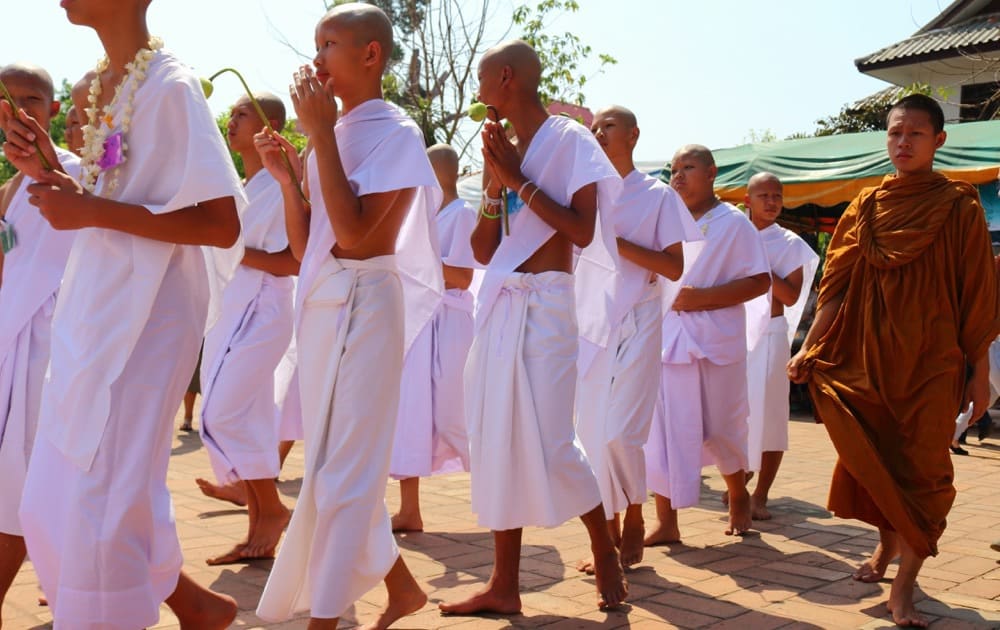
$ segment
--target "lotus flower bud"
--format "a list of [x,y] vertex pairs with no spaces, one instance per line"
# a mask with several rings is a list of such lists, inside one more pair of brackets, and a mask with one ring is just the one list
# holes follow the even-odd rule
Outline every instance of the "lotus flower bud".
[[488,111],[487,105],[481,102],[475,102],[470,105],[467,112],[470,119],[475,122],[481,122],[486,119]]
[[213,82],[203,77],[199,79],[204,94],[206,99],[211,97],[214,91],[214,87]]

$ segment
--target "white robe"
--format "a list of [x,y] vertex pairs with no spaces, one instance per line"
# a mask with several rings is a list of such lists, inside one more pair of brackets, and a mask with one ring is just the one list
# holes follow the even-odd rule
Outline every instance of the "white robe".
[[[35,182],[26,176],[12,196],[4,218],[18,236],[18,245],[4,256],[0,286],[0,532],[20,536],[22,529],[17,515],[37,426],[42,386],[49,358],[49,342],[51,322],[56,297],[75,232],[54,230],[28,200],[27,186]],[[66,172],[75,178],[79,175],[78,158],[67,151],[58,150],[59,159]]]
[[[767,320],[761,317],[748,324],[743,303],[717,310],[685,312],[666,310],[663,321],[661,389],[646,449],[648,487],[655,493],[670,498],[674,509],[697,504],[700,493],[700,472],[703,464],[713,461],[725,475],[747,467],[747,422],[746,355],[748,326],[758,338],[763,332]],[[672,301],[682,286],[709,287],[768,272],[770,268],[757,230],[739,210],[727,203],[719,203],[696,222],[705,236],[704,250],[679,281],[666,283],[664,294],[666,300]]]
[[[595,347],[596,356],[589,367],[580,366],[576,402],[576,430],[598,480],[607,519],[633,504],[642,504],[646,498],[645,460],[643,455],[659,387],[659,353],[661,337],[661,292],[659,278],[651,280],[651,271],[621,257],[616,295],[609,316],[613,324],[607,347]],[[614,210],[616,235],[657,252],[679,242],[700,242],[703,237],[677,193],[661,182],[637,170],[624,177],[622,191]],[[581,337],[581,349],[591,343]],[[684,264],[689,265],[695,261],[690,257]],[[585,267],[578,274],[589,273]]]
[[[58,626],[132,630],[157,624],[160,603],[175,589],[182,561],[166,479],[174,416],[190,380],[207,323],[213,291],[235,269],[243,244],[214,254],[197,247],[160,242],[100,228],[87,228],[76,234],[52,322],[50,375],[43,389],[39,428],[26,480],[21,516],[28,550]],[[242,188],[197,78],[168,52],[159,51],[151,62],[145,79],[135,93],[126,161],[119,169],[117,190],[106,193],[107,176],[99,178],[97,192],[119,201],[141,205],[159,215],[215,198],[234,197],[238,211],[245,203]],[[115,125],[122,113],[116,107]]]
[[426,156],[421,131],[400,110],[380,100],[369,100],[340,118],[335,127],[341,160],[355,194],[359,196],[408,188],[418,188],[399,235],[396,256],[363,260],[338,260],[329,253],[336,241],[324,202],[315,158],[308,160],[307,169],[312,197],[310,232],[297,290],[297,348],[306,455],[303,483],[296,508],[256,612],[265,620],[281,620],[306,609],[316,618],[340,617],[353,602],[383,579],[398,556],[384,499],[398,405],[403,356],[433,314],[444,284],[431,214],[440,204],[441,192]]
[[[575,193],[588,184],[597,183],[598,217],[594,241],[580,254],[578,266],[602,267],[604,272],[591,274],[587,294],[575,296],[573,276],[559,272],[524,274],[513,271],[553,236],[555,231],[525,206],[511,217],[511,234],[502,240],[487,269],[478,295],[474,339],[465,371],[466,413],[469,425],[472,483],[472,506],[480,525],[497,531],[532,526],[554,527],[599,505],[601,498],[594,474],[575,435],[573,420],[579,334],[598,343],[611,333],[606,311],[613,302],[617,253],[611,211],[622,182],[591,134],[576,122],[560,117],[550,117],[535,134],[521,163],[521,171],[557,203],[568,207]],[[587,326],[577,327],[576,312],[586,316]]]
[[[214,472],[219,483],[226,484],[240,480],[273,479],[279,474],[278,444],[279,408],[275,399],[275,371],[291,343],[293,320],[293,278],[279,277],[241,264],[224,292],[220,317],[206,335],[201,373],[202,415],[200,430]],[[245,186],[249,204],[242,215],[243,235],[245,246],[273,254],[289,247],[285,230],[283,201],[280,186],[266,170],[260,170]]]
[[746,303],[748,318],[766,315],[769,319],[766,330],[755,345],[749,348],[748,361],[748,400],[750,409],[748,443],[749,470],[760,471],[762,452],[786,451],[788,447],[788,428],[790,384],[785,367],[790,357],[790,345],[801,318],[819,260],[818,255],[795,233],[775,223],[759,232],[767,255],[772,274],[783,279],[798,269],[803,269],[803,281],[798,298],[795,303],[785,308],[783,316],[770,318],[773,290]]
[[[473,294],[468,290],[448,289],[430,325],[418,338],[407,357],[403,372],[399,415],[394,438],[390,474],[393,478],[401,479],[468,470],[468,442],[465,418],[462,373],[473,337]],[[435,217],[443,263],[454,266],[470,268],[475,266],[470,240],[477,218],[475,210],[459,199],[442,208]]]

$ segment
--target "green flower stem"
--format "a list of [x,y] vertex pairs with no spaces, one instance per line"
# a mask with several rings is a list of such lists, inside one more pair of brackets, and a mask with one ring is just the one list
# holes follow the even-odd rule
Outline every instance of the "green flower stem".
[[[221,75],[227,72],[234,74],[239,80],[243,86],[248,97],[252,105],[268,131],[274,133],[275,131],[271,125],[267,116],[242,76],[238,71],[232,68],[224,68],[209,77],[208,81],[212,82]],[[308,204],[309,200],[305,195],[297,178],[288,156],[283,147],[279,146],[280,151],[286,167],[297,190],[302,200]]]
[[[9,103],[16,117],[20,111],[20,109],[16,104],[13,98],[2,80],[0,80],[0,90],[3,94],[3,98]],[[53,170],[51,165],[43,154],[39,144],[36,139],[33,143],[33,145],[36,149],[37,154],[44,169],[47,170]]]

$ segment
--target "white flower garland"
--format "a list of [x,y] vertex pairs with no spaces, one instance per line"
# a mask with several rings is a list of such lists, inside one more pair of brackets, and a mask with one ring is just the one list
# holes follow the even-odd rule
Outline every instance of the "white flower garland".
[[[161,38],[153,36],[146,47],[139,50],[131,62],[125,65],[125,74],[117,85],[112,99],[100,111],[97,106],[102,91],[100,75],[108,68],[110,61],[106,56],[99,61],[95,69],[95,76],[91,83],[88,96],[89,107],[85,109],[88,123],[82,129],[84,142],[81,153],[81,185],[90,192],[95,191],[97,180],[103,170],[113,170],[110,180],[106,183],[105,192],[111,194],[117,187],[118,167],[124,161],[127,145],[124,138],[130,127],[135,93],[145,78],[148,67],[156,52],[164,46]],[[121,160],[111,166],[103,167],[99,164],[105,156],[106,141],[114,128],[114,110],[120,99],[123,89],[132,77],[131,89],[123,107],[119,123],[122,136],[121,153]]]

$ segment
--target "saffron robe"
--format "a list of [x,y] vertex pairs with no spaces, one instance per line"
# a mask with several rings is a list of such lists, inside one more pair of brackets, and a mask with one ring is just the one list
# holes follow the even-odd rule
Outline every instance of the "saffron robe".
[[[394,439],[390,475],[394,478],[401,479],[468,470],[468,441],[464,409],[463,372],[473,335],[473,296],[471,291],[453,288],[445,291],[442,301],[430,325],[418,338],[409,356],[413,361],[404,366],[399,415]],[[453,266],[469,268],[477,266],[472,255],[470,239],[477,217],[475,210],[459,198],[438,211],[435,220],[443,263]]]
[[748,399],[750,407],[748,444],[749,470],[760,471],[762,452],[786,451],[788,447],[788,430],[790,382],[785,367],[790,357],[790,345],[800,322],[819,260],[818,255],[795,233],[775,223],[759,231],[773,276],[784,279],[798,269],[803,270],[803,282],[796,302],[786,307],[782,316],[770,317],[773,295],[773,289],[746,304],[749,321],[764,316],[770,318],[765,331],[754,346],[748,348]]
[[[157,625],[160,605],[176,586],[182,561],[166,479],[173,432],[173,419],[193,373],[202,339],[221,292],[216,290],[231,276],[242,255],[241,241],[228,251],[160,242],[102,228],[86,228],[76,233],[52,321],[50,374],[43,388],[39,428],[27,476],[21,510],[27,548],[58,626],[129,630]],[[152,58],[146,77],[135,92],[126,160],[118,169],[118,188],[108,191],[107,171],[97,181],[97,194],[142,206],[159,215],[217,198],[234,197],[238,211],[246,204],[241,184],[196,76],[170,53],[160,50]],[[124,101],[115,107],[115,125],[120,123]]]
[[[577,269],[588,264],[601,268],[590,275],[591,284],[581,291],[573,277],[561,272],[527,274],[514,271],[555,234],[555,230],[525,206],[511,217],[511,233],[501,241],[485,273],[476,304],[474,341],[465,370],[466,413],[469,424],[472,506],[480,525],[497,531],[532,526],[552,527],[592,509],[602,501],[596,479],[576,436],[573,424],[579,334],[605,345],[611,328],[607,308],[613,303],[617,251],[610,209],[620,189],[621,181],[592,135],[577,122],[553,115],[538,129],[524,155],[520,170],[556,202],[567,207],[578,190],[591,183],[597,183],[598,219],[593,242],[580,254]],[[577,311],[586,323],[577,327]]]
[[[241,264],[224,292],[220,317],[206,335],[201,374],[203,399],[200,432],[218,483],[227,484],[240,480],[273,479],[279,474],[278,445],[279,408],[276,402],[275,371],[291,342],[293,322],[293,278],[276,276]],[[245,246],[273,254],[289,247],[285,230],[283,201],[280,186],[266,170],[260,170],[245,186],[249,204],[241,217]]]
[[[651,279],[651,271],[620,257],[617,292],[609,315],[612,324],[608,347],[595,348],[597,355],[588,369],[581,366],[576,399],[576,430],[598,479],[607,519],[633,504],[641,504],[646,498],[646,477],[643,447],[647,440],[659,388],[659,357],[661,341],[661,283],[659,277]],[[678,242],[695,242],[703,239],[690,214],[675,191],[656,179],[635,170],[623,178],[623,189],[614,206],[615,234],[629,241],[660,252]],[[685,258],[685,265],[693,264],[693,255]],[[587,347],[590,342],[581,337],[581,347]]]
[[[4,219],[18,234],[18,244],[4,256],[0,286],[0,533],[22,536],[18,514],[25,478],[37,428],[42,386],[49,359],[49,341],[52,316],[58,291],[75,232],[55,230],[28,201],[27,187],[35,181],[25,176],[12,194]],[[80,160],[70,152],[57,149],[60,162],[69,175],[78,177]]]
[[955,493],[949,447],[965,387],[967,366],[982,358],[1000,330],[997,279],[984,213],[975,188],[935,172],[902,178],[887,176],[880,186],[863,190],[843,214],[829,247],[816,310],[843,295],[841,306],[826,334],[809,350],[804,363],[817,416],[827,429],[840,457],[833,473],[828,506],[838,517],[858,519],[897,532],[920,557],[935,555]]
[[373,98],[338,119],[335,128],[340,156],[353,191],[359,196],[415,187],[416,191],[397,240],[396,255],[363,260],[336,259],[330,252],[336,241],[322,194],[318,165],[313,155],[306,163],[312,199],[309,236],[296,294],[298,376],[305,438],[305,470],[298,502],[256,612],[265,620],[283,620],[304,609],[319,618],[339,617],[360,597],[383,579],[399,556],[384,499],[400,392],[400,379],[404,356],[435,310],[444,285],[432,215],[442,195],[427,159],[420,129],[396,107]]
[[[747,468],[747,426],[748,414],[746,374],[747,325],[760,337],[768,319],[761,316],[749,325],[743,303],[721,309],[684,312],[664,309],[660,392],[646,450],[648,487],[655,493],[670,498],[674,509],[696,505],[700,496],[700,472],[703,465],[714,462],[724,475]],[[769,272],[768,262],[757,230],[739,210],[727,203],[719,203],[696,222],[705,237],[704,250],[677,282],[666,282],[664,297],[672,301],[682,286],[707,287],[722,285],[734,280]]]

